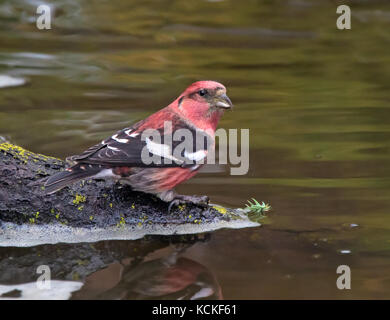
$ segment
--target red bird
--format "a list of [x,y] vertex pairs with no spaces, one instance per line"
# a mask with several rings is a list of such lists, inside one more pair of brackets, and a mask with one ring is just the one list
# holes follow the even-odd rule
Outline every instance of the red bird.
[[[164,201],[170,203],[169,209],[173,205],[188,202],[204,205],[208,203],[208,196],[191,196],[179,195],[173,190],[175,186],[195,175],[201,166],[200,162],[204,160],[210,147],[214,148],[215,130],[224,111],[232,107],[232,103],[226,94],[226,89],[222,84],[212,81],[198,81],[189,86],[176,100],[166,107],[133,125],[120,131],[98,144],[91,147],[81,154],[67,158],[73,165],[69,168],[50,177],[45,184],[45,190],[47,194],[53,193],[70,184],[82,179],[93,178],[112,178],[130,185],[133,190],[154,194]],[[174,151],[182,141],[176,141],[175,133],[183,132],[179,129],[184,129],[192,135],[190,140],[197,144],[189,153],[186,148],[178,156]],[[143,136],[149,128],[161,133],[161,141],[155,141]],[[160,157],[161,161],[145,161],[145,149],[149,156]],[[209,145],[199,144],[199,136],[208,140]],[[163,143],[171,140],[171,146]]]

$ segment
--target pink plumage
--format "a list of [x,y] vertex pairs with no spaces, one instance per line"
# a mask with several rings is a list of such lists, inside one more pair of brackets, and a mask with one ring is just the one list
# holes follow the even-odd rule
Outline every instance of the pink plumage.
[[[180,160],[173,154],[173,149],[162,142],[156,142],[152,140],[143,140],[143,136],[148,129],[153,129],[163,134],[164,141],[169,134],[173,135],[180,129],[185,129],[194,136],[203,135],[210,143],[211,147],[214,147],[215,130],[224,111],[231,108],[232,104],[226,93],[226,88],[220,83],[213,81],[199,81],[192,84],[170,104],[166,107],[133,125],[117,132],[112,136],[93,146],[81,154],[69,157],[68,160],[75,165],[49,178],[45,184],[46,193],[52,193],[80,179],[93,178],[99,179],[112,178],[128,184],[135,190],[154,194],[163,200],[175,204],[188,201],[201,204],[208,201],[206,197],[195,197],[179,195],[174,192],[174,187],[194,176],[201,166],[196,160],[207,156],[207,148],[196,146],[192,153],[184,153],[184,160]],[[154,156],[160,155],[163,159],[162,163],[152,163],[146,164],[142,157],[144,149]],[[175,160],[167,164],[167,159]],[[169,127],[171,132],[166,132]]]

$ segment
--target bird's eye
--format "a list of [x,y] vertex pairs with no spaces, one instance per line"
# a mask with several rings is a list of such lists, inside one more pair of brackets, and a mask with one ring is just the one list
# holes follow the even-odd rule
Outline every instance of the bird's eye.
[[203,89],[198,92],[198,93],[200,96],[204,96],[208,93],[206,89]]

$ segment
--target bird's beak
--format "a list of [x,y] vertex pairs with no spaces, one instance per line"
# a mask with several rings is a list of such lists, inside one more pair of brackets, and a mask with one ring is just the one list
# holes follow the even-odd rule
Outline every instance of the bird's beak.
[[218,96],[216,100],[216,107],[224,109],[231,109],[233,106],[232,102],[226,94],[221,94],[223,95]]

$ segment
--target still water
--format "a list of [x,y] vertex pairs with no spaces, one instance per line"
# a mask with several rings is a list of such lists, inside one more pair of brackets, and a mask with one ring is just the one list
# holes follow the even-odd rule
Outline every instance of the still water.
[[[250,128],[250,168],[246,176],[230,176],[228,168],[218,172],[200,174],[177,190],[186,194],[208,194],[212,202],[239,208],[251,197],[270,203],[273,209],[259,228],[220,231],[188,239],[152,238],[136,241],[104,241],[93,244],[73,244],[45,245],[32,248],[0,248],[0,284],[25,283],[36,280],[36,267],[45,264],[51,266],[53,279],[81,281],[85,284],[71,298],[189,298],[193,296],[232,299],[390,298],[390,4],[386,1],[343,1],[352,8],[352,29],[341,31],[336,28],[336,1],[317,0],[259,1],[154,1],[92,0],[50,1],[53,10],[52,29],[39,31],[35,25],[35,11],[41,0],[5,0],[0,2],[0,134],[32,151],[60,157],[78,153],[116,131],[148,115],[169,103],[189,84],[196,80],[211,79],[224,83],[235,106],[234,111],[224,114],[220,128]],[[338,265],[349,265],[352,273],[351,290],[338,290],[336,286]]]

